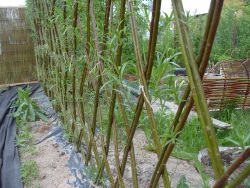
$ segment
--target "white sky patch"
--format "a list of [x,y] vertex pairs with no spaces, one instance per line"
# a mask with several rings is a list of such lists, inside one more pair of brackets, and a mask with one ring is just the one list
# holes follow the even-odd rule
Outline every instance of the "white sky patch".
[[[189,11],[191,15],[193,15],[207,13],[209,9],[210,5],[210,0],[182,0],[184,8],[185,11]],[[171,12],[172,8],[171,4],[171,0],[162,0],[161,11],[167,13],[169,15]]]
[[0,6],[24,6],[25,4],[25,0],[0,0]]

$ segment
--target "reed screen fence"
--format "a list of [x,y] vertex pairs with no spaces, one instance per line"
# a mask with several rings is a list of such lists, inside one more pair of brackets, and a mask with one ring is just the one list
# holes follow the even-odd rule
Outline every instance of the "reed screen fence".
[[34,51],[34,46],[31,37],[30,28],[26,21],[26,9],[23,7],[5,7],[7,8],[0,7],[0,84],[11,84],[15,83],[28,82],[36,80],[36,67]]

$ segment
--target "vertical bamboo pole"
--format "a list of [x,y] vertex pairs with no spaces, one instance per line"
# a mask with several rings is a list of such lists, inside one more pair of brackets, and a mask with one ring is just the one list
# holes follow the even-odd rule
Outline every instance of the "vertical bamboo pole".
[[[99,95],[102,78],[101,73],[102,67],[101,69],[102,64],[103,63],[99,61],[98,68],[98,78],[97,83],[95,89],[94,107],[93,112],[92,126],[91,131],[93,135],[95,135],[95,131],[97,122],[97,115],[99,103]],[[90,9],[88,10],[90,10],[92,18],[92,23],[95,40],[95,45],[96,49],[95,49],[97,57],[100,51],[100,50],[98,42],[98,38],[96,24],[95,16],[94,11],[93,4],[92,0],[90,0],[90,5],[89,3]],[[89,143],[87,155],[87,157],[85,163],[87,166],[91,158],[92,143],[90,141]]]
[[73,107],[72,105],[73,111],[73,115],[72,128],[73,134],[75,130],[76,117],[77,119],[76,112],[76,71],[76,63],[77,65],[76,59],[77,51],[76,53],[77,48],[76,33],[78,9],[78,1],[74,1],[73,6],[74,6],[74,10],[73,27],[74,29],[73,34],[73,50],[74,54],[73,57],[72,70],[71,74],[72,90],[72,101]]

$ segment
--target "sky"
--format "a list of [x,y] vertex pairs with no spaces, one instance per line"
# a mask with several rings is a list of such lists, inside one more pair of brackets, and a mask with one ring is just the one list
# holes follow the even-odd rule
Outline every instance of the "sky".
[[[185,11],[190,11],[191,14],[198,14],[207,13],[209,9],[210,1],[211,0],[183,0],[183,4]],[[0,0],[0,6],[12,6],[25,5],[25,0]],[[171,11],[171,0],[162,0],[162,12],[166,12],[168,15]]]
[[16,6],[25,5],[25,0],[0,0],[0,6]]
[[[209,9],[210,5],[210,0],[182,0],[185,12],[186,11],[190,11],[191,16],[192,15],[195,14],[200,14],[207,13]],[[171,13],[171,0],[162,0],[161,11],[166,13],[169,14]]]

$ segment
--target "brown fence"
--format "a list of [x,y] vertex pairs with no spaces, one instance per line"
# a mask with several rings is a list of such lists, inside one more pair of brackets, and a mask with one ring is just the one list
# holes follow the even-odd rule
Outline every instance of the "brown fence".
[[32,81],[36,79],[36,75],[34,74],[36,69],[35,62],[34,49],[32,41],[30,35],[30,31],[25,19],[25,7],[15,7],[17,8],[11,7],[0,7],[0,84],[8,84]]
[[220,68],[222,72],[222,75],[218,77],[212,77],[203,79],[203,84],[207,100],[208,100],[208,105],[210,109],[221,109],[227,105],[231,104],[235,105],[235,107],[244,109],[246,108],[250,108],[250,60],[249,59],[245,60],[232,60],[220,62],[216,66]]

